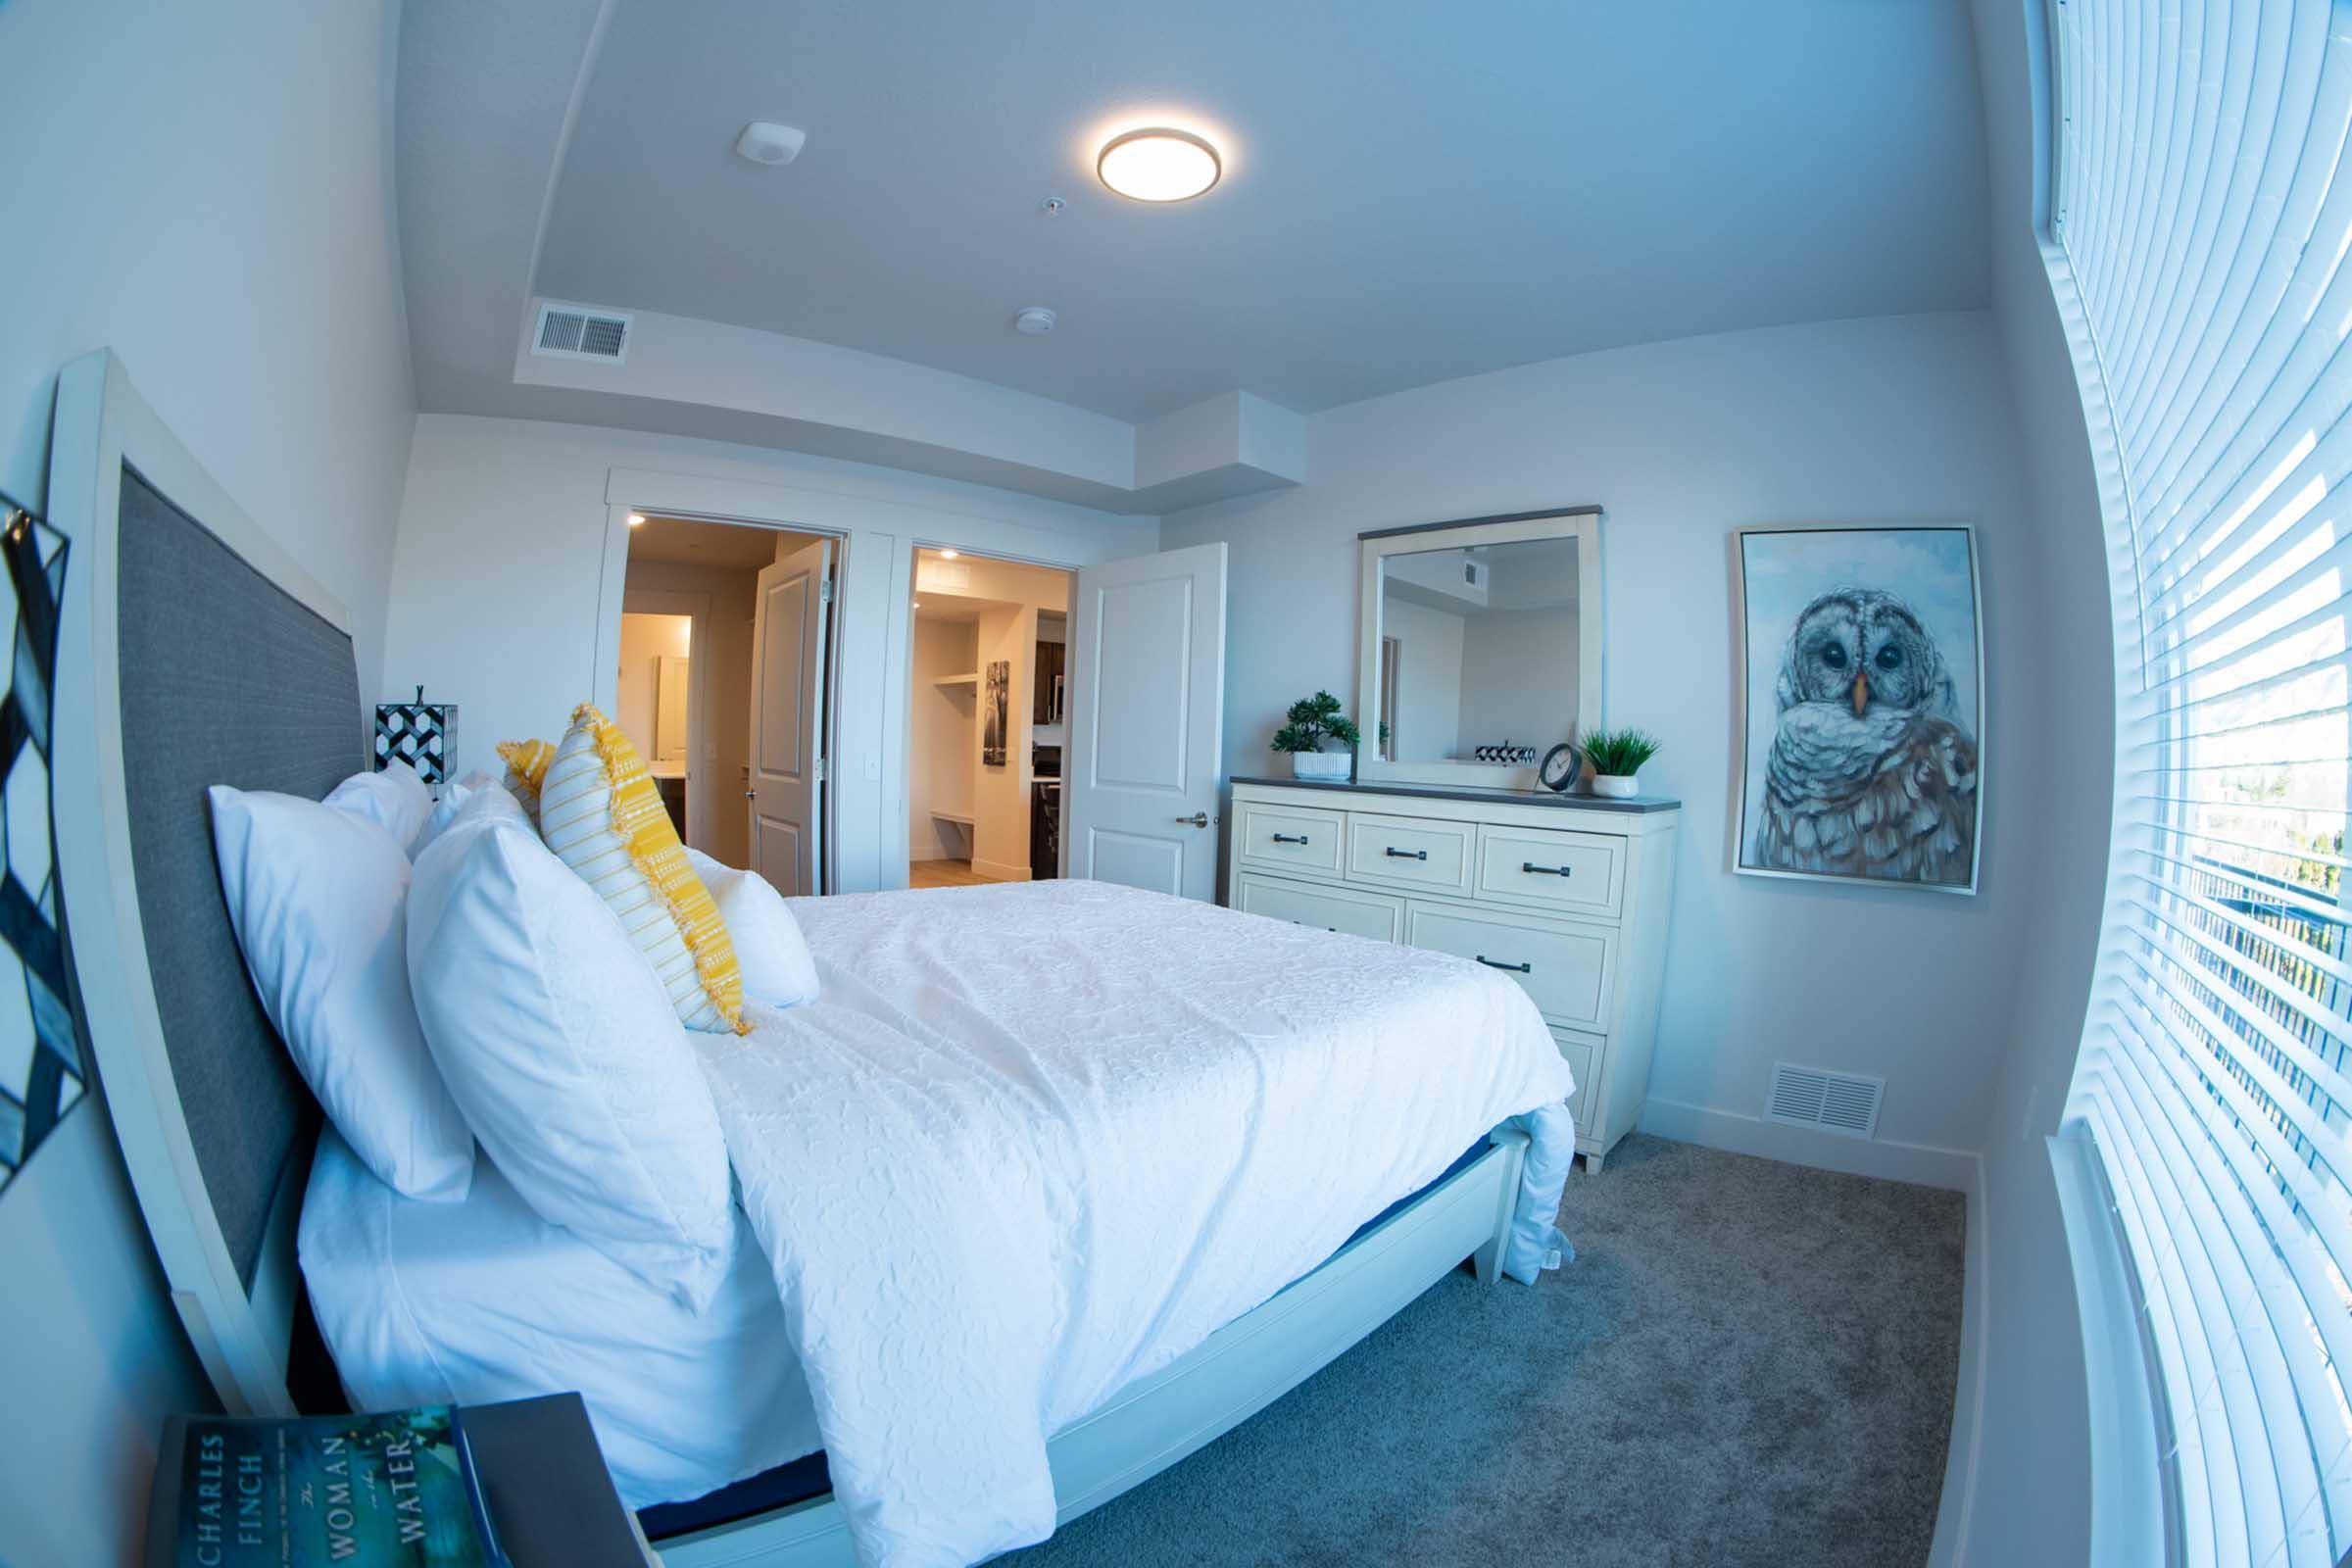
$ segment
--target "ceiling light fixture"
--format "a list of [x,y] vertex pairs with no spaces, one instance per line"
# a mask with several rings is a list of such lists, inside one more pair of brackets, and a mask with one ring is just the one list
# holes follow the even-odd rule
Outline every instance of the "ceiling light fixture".
[[734,147],[737,154],[749,161],[768,167],[780,167],[794,161],[805,146],[806,133],[798,127],[772,122],[754,122],[746,125]]
[[643,514],[631,513],[627,518],[627,525],[632,528],[642,526],[647,520]]
[[1097,172],[1103,184],[1112,191],[1135,200],[1155,203],[1177,202],[1200,196],[1217,184],[1221,176],[1221,160],[1215,148],[1200,135],[1165,127],[1131,130],[1106,142],[1098,158]]
[[957,559],[959,552],[954,549],[943,549],[938,552],[939,559],[949,561]]
[[1033,306],[1018,311],[1013,319],[1014,329],[1024,335],[1041,336],[1053,332],[1057,321],[1056,313],[1049,307]]

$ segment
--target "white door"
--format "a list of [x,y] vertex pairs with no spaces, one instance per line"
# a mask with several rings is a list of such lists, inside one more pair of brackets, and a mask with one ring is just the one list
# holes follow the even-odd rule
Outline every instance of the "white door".
[[823,683],[830,598],[831,541],[818,541],[760,570],[755,623],[754,685],[751,710],[750,866],[787,897],[820,893]]
[[1206,901],[1213,899],[1218,853],[1227,550],[1220,542],[1081,569],[1069,620],[1069,737],[1064,761],[1063,874],[1107,881]]

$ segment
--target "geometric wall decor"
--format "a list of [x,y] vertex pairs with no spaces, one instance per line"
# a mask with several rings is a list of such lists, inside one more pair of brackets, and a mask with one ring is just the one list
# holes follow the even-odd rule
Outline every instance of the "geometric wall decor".
[[449,761],[455,755],[455,733],[458,715],[458,705],[424,702],[423,688],[418,685],[415,702],[376,704],[373,747],[374,768],[380,771],[395,760],[409,763],[426,784],[436,786],[447,782]]
[[5,1187],[43,1140],[83,1097],[87,1077],[76,1039],[67,948],[54,861],[50,784],[51,702],[68,545],[65,537],[0,495],[0,554],[10,590],[0,608],[9,653],[5,693],[0,696],[0,1189]]

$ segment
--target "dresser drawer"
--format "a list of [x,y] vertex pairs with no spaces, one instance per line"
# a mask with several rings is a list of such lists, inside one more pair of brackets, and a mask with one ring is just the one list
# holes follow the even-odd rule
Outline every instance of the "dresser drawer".
[[1254,874],[1243,874],[1233,892],[1234,906],[1242,910],[1291,922],[1394,943],[1400,940],[1404,906],[1403,900],[1361,891],[1293,882]]
[[1352,878],[1391,883],[1441,892],[1466,893],[1469,887],[1475,823],[1352,813],[1349,818],[1348,874]]
[[1236,810],[1239,853],[1244,863],[1337,875],[1341,870],[1346,814],[1337,811],[1244,801]]
[[1552,1026],[1550,1032],[1555,1045],[1570,1067],[1576,1087],[1571,1102],[1575,1124],[1580,1134],[1592,1135],[1599,1122],[1600,1088],[1598,1081],[1602,1059],[1603,1037]]
[[1480,829],[1475,896],[1556,909],[1566,913],[1616,918],[1622,910],[1627,840],[1621,836],[1488,825]]
[[1510,973],[1534,999],[1541,1012],[1556,1022],[1591,1025],[1600,1023],[1607,1000],[1616,934],[1614,928],[1541,921],[1502,913],[1475,912],[1415,903],[1407,906],[1407,942],[1410,946],[1454,954]]

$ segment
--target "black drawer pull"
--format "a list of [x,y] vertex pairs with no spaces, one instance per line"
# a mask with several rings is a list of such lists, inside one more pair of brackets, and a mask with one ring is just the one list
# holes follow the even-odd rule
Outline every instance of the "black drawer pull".
[[1388,858],[1405,858],[1426,861],[1429,854],[1426,850],[1406,851],[1391,846],[1385,848],[1384,853]]
[[1482,955],[1477,955],[1476,961],[1494,968],[1520,973],[1532,973],[1532,962],[1509,963],[1492,959]]
[[1522,862],[1522,874],[1547,874],[1565,878],[1573,874],[1569,866],[1544,866],[1530,862]]
[[1272,836],[1272,842],[1276,844],[1294,844],[1301,846],[1307,845],[1309,841],[1307,835],[1287,835],[1275,832]]

